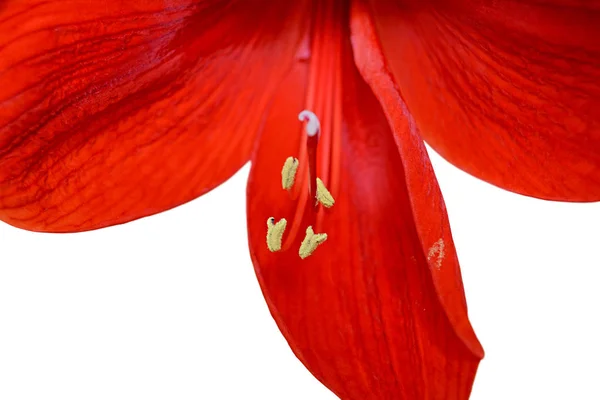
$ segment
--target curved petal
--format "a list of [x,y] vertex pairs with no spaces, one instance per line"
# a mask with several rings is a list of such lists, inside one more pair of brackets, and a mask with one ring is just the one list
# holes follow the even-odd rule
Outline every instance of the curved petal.
[[[271,313],[297,356],[315,376],[341,398],[347,400],[389,399],[390,398],[467,400],[483,352],[469,324],[458,264],[444,207],[423,146],[407,128],[397,136],[406,149],[399,154],[392,131],[378,102],[355,68],[351,57],[350,44],[345,42],[343,66],[337,74],[342,79],[340,144],[336,154],[335,136],[329,143],[325,127],[319,146],[333,142],[330,171],[339,173],[338,182],[329,186],[335,201],[334,207],[315,212],[310,199],[304,209],[302,202],[281,188],[281,168],[287,156],[296,156],[302,136],[301,127],[292,123],[304,103],[297,95],[290,99],[290,93],[305,94],[306,67],[300,63],[280,88],[253,159],[248,186],[247,208],[250,250],[257,275]],[[282,251],[270,252],[265,242],[269,217],[287,219]],[[303,261],[299,256],[299,248],[309,225],[318,233],[328,233],[328,239]],[[415,197],[409,176],[421,171],[433,197]],[[299,191],[307,190],[305,179],[300,175],[295,181]],[[433,242],[422,245],[435,235]],[[294,236],[295,225],[301,227]],[[420,237],[424,230],[431,234]]]
[[250,2],[195,0],[120,2],[9,0],[0,7],[0,187],[0,219],[22,228],[44,231],[81,231],[125,222],[171,208],[207,192],[228,178],[249,159],[262,116],[275,87],[289,69],[299,43],[306,11],[303,2],[273,4],[264,0]]
[[425,139],[446,159],[475,176],[506,189],[523,194],[552,200],[583,201],[600,200],[600,53],[600,1],[538,0],[520,1],[465,0],[387,1],[371,0],[372,11],[383,50],[401,94]]

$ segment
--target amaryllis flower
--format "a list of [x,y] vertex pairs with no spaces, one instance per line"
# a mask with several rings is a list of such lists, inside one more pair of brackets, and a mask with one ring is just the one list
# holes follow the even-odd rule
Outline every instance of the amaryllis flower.
[[424,138],[447,159],[473,175],[511,191],[547,199],[571,201],[600,200],[600,1],[552,0],[374,0],[266,1],[186,0],[106,1],[72,0],[6,0],[0,3],[0,218],[14,226],[35,231],[72,232],[101,228],[157,213],[194,199],[219,185],[250,160],[252,164],[247,192],[249,245],[256,273],[271,313],[298,358],[322,382],[342,399],[467,399],[483,351],[469,323],[459,266],[442,197],[423,143]]

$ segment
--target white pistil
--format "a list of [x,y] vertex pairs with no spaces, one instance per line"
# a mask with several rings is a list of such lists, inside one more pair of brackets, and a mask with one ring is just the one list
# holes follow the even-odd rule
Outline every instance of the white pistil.
[[320,132],[320,122],[317,116],[312,111],[308,110],[304,110],[299,113],[298,118],[301,121],[306,121],[305,131],[309,137],[313,137]]

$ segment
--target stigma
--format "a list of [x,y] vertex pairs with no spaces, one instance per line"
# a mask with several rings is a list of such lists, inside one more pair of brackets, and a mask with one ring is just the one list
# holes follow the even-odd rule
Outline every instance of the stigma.
[[303,110],[298,114],[298,119],[303,122],[307,122],[305,128],[306,133],[309,137],[313,137],[320,133],[320,123],[319,119],[313,111],[307,110]]

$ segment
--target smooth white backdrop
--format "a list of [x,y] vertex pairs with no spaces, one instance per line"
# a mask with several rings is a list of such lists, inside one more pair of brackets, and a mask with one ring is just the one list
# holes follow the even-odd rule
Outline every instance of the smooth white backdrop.
[[[0,399],[5,400],[119,400],[188,399],[333,400],[337,398],[314,379],[294,357],[269,314],[256,281],[248,253],[245,220],[245,187],[248,165],[230,181],[204,197],[166,213],[108,229],[72,235],[53,235],[25,232],[0,223]],[[600,346],[599,339],[600,271],[599,248],[600,204],[565,204],[540,201],[505,192],[466,175],[432,153],[432,159],[444,194],[461,262],[472,323],[487,353],[474,386],[472,400],[600,399]]]

